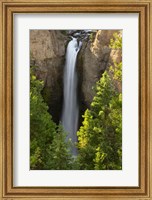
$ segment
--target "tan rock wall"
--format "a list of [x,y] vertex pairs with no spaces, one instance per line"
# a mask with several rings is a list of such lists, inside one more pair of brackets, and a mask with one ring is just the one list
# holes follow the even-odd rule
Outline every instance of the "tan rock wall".
[[121,50],[112,50],[109,46],[111,37],[113,39],[113,35],[116,30],[98,30],[96,34],[94,41],[91,42],[91,41],[86,44],[83,45],[85,45],[80,52],[78,59],[78,70],[82,77],[81,80],[81,87],[83,99],[83,104],[85,104],[88,108],[92,101],[94,94],[94,90],[92,90],[96,83],[99,79],[104,71],[106,69],[111,65],[113,65],[113,61],[118,62],[118,63],[122,60],[121,55]]
[[63,73],[65,58],[67,39],[60,31],[56,30],[50,30],[52,31],[46,30],[31,30],[30,33],[30,59],[31,65],[37,66],[36,70],[36,74],[37,78],[43,80],[44,82],[44,86],[43,95],[45,99],[49,106],[50,113],[54,116],[54,121],[58,121],[60,117],[60,113],[62,105],[63,86],[62,81]]
[[[47,30],[30,30],[30,47],[31,65],[38,66],[36,73],[37,77],[43,80],[45,85],[44,92],[44,96],[50,108],[50,112],[52,112],[52,115],[56,115],[57,112],[57,120],[59,120],[59,115],[61,111],[63,94],[63,74],[65,59],[66,48],[68,41],[68,36],[62,34],[61,31]],[[78,55],[77,66],[79,78],[79,94],[80,104],[83,105],[83,109],[90,106],[90,102],[91,103],[94,96],[94,90],[92,89],[100,78],[105,69],[106,69],[115,62],[119,63],[122,59],[122,52],[120,49],[114,50],[109,47],[110,39],[113,38],[113,34],[118,30],[98,30],[94,38],[87,41],[83,41],[82,49],[80,51]]]

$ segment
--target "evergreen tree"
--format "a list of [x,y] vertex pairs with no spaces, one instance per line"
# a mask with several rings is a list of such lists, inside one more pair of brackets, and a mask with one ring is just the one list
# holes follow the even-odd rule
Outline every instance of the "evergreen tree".
[[66,141],[66,134],[63,130],[62,126],[61,125],[57,126],[53,121],[51,116],[48,112],[48,107],[46,103],[45,103],[41,94],[41,93],[43,86],[43,82],[39,80],[36,79],[33,68],[31,68],[30,79],[30,168],[33,169],[72,169],[72,167],[74,163],[74,161],[70,152],[70,145],[69,141]]
[[48,148],[48,144],[52,143],[53,137],[55,133],[55,129],[56,125],[55,124],[52,120],[50,114],[47,112],[48,108],[41,95],[41,91],[43,87],[43,82],[39,80],[36,79],[36,77],[33,72],[33,68],[31,68],[30,79],[30,159],[31,169],[42,169],[47,159],[46,150]]
[[[122,94],[117,88],[115,82],[121,84],[122,78],[122,63],[114,63],[114,66],[112,66],[107,70],[103,74],[100,80],[96,84],[95,90],[96,94],[91,104],[90,109],[86,109],[84,116],[83,115],[84,120],[82,125],[77,133],[78,137],[78,144],[79,154],[78,159],[80,163],[80,169],[85,169],[89,170],[94,169],[98,170],[101,169],[105,170],[106,169],[122,169]],[[115,33],[110,45],[113,48],[118,49],[122,47],[122,43],[121,34]]]
[[46,163],[45,169],[63,170],[72,169],[74,160],[72,157],[71,152],[70,146],[71,148],[71,142],[69,141],[66,142],[66,138],[67,134],[64,131],[62,126],[60,124],[57,128],[57,130],[55,136],[54,136],[52,144],[50,144],[48,151],[47,149],[47,154],[49,158],[47,162]]
[[121,133],[122,129],[121,124],[122,124],[121,120],[122,110],[121,111],[122,101],[121,95],[116,91],[112,83],[110,76],[107,72],[105,72],[99,82],[97,82],[96,89],[96,95],[93,100],[90,110],[86,110],[84,117],[83,125],[78,132],[78,137],[79,159],[78,157],[80,163],[81,169],[121,169]]

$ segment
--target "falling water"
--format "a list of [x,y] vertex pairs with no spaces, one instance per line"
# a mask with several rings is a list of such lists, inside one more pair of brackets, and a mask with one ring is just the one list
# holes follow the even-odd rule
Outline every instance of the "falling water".
[[[75,68],[76,64],[77,55],[81,47],[81,42],[77,42],[79,41],[75,38],[72,38],[68,45],[66,55],[66,60],[64,72],[64,98],[62,114],[61,121],[64,128],[68,133],[67,139],[71,138],[71,139],[74,144],[77,140],[77,136],[76,134],[78,126],[78,119],[79,111],[77,99],[77,73]],[[75,155],[77,154],[77,150],[74,146],[72,150],[73,155]]]

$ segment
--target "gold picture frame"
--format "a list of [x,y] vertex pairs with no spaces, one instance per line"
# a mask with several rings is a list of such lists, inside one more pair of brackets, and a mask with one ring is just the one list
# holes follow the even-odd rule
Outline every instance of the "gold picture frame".
[[[0,140],[0,199],[14,200],[29,199],[33,200],[40,199],[44,200],[45,199],[86,199],[91,200],[95,199],[120,200],[118,199],[131,200],[135,199],[142,200],[148,200],[152,199],[152,138],[151,134],[152,122],[152,111],[151,107],[152,93],[152,36],[151,32],[152,30],[152,0],[89,0],[85,1],[81,0],[73,0],[72,2],[69,0],[19,0],[0,0],[0,14],[1,18],[0,23],[0,95]],[[13,187],[13,14],[16,13],[139,13],[139,187]]]

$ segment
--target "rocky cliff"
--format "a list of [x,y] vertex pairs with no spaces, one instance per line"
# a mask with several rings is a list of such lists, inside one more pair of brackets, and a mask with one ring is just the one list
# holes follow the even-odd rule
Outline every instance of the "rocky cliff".
[[52,30],[51,31],[47,30],[31,30],[30,33],[30,62],[31,66],[37,66],[36,71],[36,76],[40,79],[44,81],[44,83],[43,96],[49,107],[49,110],[52,115],[55,122],[59,122],[58,121],[60,117],[60,113],[62,108],[63,88],[62,79],[63,75],[63,71],[65,59],[65,55],[67,40],[68,38],[59,31],[57,29],[56,31]]
[[94,90],[92,89],[95,85],[95,84],[100,78],[105,69],[114,64],[114,62],[120,63],[121,59],[122,59],[121,55],[122,53],[120,49],[116,50],[109,47],[110,41],[113,37],[114,32],[118,32],[115,30],[98,30],[93,40],[91,39],[88,41],[83,43],[83,45],[78,57],[78,67],[80,83],[79,84],[79,90],[81,113],[83,113],[86,108],[89,107],[94,95]]
[[[119,63],[122,60],[121,55],[122,54],[121,49],[114,50],[109,47],[110,41],[113,37],[113,35],[116,30],[102,30],[90,32],[84,31],[75,31],[66,33],[66,31],[42,30],[30,30],[30,57],[31,65],[37,66],[36,72],[36,76],[44,81],[43,96],[48,105],[50,109],[49,110],[52,115],[55,122],[59,121],[62,108],[63,96],[63,72],[65,61],[65,57],[66,47],[69,40],[70,33],[79,38],[77,40],[83,40],[83,44],[81,49],[78,55],[77,64],[77,68],[79,79],[79,85],[78,92],[79,90],[80,115],[82,115],[85,109],[89,107],[94,95],[94,90],[92,90],[96,83],[99,79],[106,68],[107,68],[115,62]],[[89,36],[85,37],[86,32]]]

